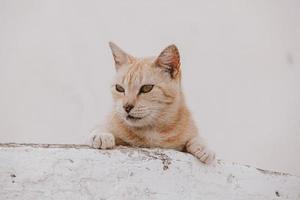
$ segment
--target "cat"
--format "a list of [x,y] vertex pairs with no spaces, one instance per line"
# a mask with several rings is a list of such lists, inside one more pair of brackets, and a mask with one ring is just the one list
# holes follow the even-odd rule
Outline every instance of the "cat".
[[207,148],[199,134],[190,112],[186,106],[184,96],[181,87],[181,74],[179,49],[173,44],[167,47],[160,53],[158,57],[142,58],[133,57],[127,53],[115,44],[110,41],[109,45],[111,49],[115,64],[116,76],[113,84],[111,90],[114,102],[114,109],[110,114],[104,127],[94,129],[89,141],[89,145],[94,148],[101,149],[107,149],[112,148],[116,145],[123,145],[137,147],[156,148],[168,148],[188,152],[192,154],[204,163],[209,164],[215,160],[215,156],[214,152]]

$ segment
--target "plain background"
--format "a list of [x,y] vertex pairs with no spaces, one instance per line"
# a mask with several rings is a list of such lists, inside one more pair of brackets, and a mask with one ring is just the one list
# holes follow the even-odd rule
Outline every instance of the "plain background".
[[112,106],[111,97],[109,88],[114,74],[113,61],[107,42],[111,40],[133,55],[140,56],[158,55],[161,50],[173,42],[180,48],[182,58],[183,84],[188,104],[205,138],[221,159],[252,165],[258,167],[300,175],[300,4],[298,0],[250,1],[191,1],[157,0],[147,1],[133,0],[123,1],[35,0],[0,0],[0,142],[55,143],[83,143],[93,126],[102,121]]

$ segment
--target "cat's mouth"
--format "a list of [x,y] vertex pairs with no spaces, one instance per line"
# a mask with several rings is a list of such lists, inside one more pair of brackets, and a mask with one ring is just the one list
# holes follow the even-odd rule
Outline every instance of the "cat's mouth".
[[127,115],[126,119],[129,120],[137,121],[138,120],[143,119],[140,117],[135,117],[131,115]]

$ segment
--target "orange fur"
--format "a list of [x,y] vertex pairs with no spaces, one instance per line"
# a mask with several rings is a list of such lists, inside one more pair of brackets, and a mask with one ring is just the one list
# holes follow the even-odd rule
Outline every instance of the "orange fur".
[[[214,160],[214,153],[208,150],[199,136],[197,128],[185,103],[184,96],[181,87],[181,75],[179,51],[175,45],[170,45],[161,52],[157,58],[136,58],[126,53],[113,43],[110,43],[117,71],[114,83],[111,88],[115,106],[106,124],[105,132],[111,133],[113,137],[107,139],[114,140],[109,144],[115,145],[127,145],[139,147],[150,147],[171,148],[179,150],[186,150],[199,158],[202,162],[209,163]],[[141,86],[150,84],[153,85],[152,91],[145,93],[140,93]],[[123,107],[130,104],[133,107],[128,114]],[[124,92],[116,91],[116,84],[123,88]],[[92,141],[92,147],[94,142],[97,142],[97,148],[101,148],[98,141]],[[100,143],[102,145],[105,138],[103,137]],[[93,136],[93,138],[102,138]]]

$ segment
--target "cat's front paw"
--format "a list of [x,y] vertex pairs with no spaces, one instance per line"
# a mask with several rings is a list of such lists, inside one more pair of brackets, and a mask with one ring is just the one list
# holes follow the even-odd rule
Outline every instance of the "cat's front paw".
[[215,160],[215,153],[211,150],[207,148],[206,148],[202,149],[203,150],[193,152],[192,154],[197,157],[200,161],[206,164],[212,164]]
[[202,162],[206,164],[213,164],[215,160],[215,153],[209,149],[204,145],[200,142],[199,142],[197,138],[194,138],[187,143],[186,148],[187,151],[192,154],[196,157]]
[[110,149],[114,147],[115,145],[115,139],[112,133],[102,133],[92,134],[92,135],[90,139],[89,144],[92,148],[101,149]]

